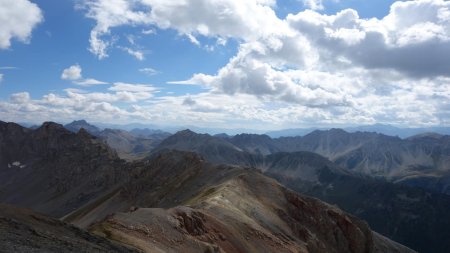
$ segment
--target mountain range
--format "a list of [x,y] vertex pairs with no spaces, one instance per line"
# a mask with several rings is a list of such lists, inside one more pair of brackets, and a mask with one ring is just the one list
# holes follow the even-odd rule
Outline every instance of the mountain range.
[[[208,162],[195,153],[176,151],[159,151],[152,159],[133,162],[127,162],[118,158],[117,154],[101,140],[82,129],[78,133],[74,133],[57,124],[49,122],[34,130],[25,128],[13,123],[0,122],[1,184],[0,202],[17,206],[2,205],[0,213],[1,234],[6,235],[0,241],[4,249],[13,249],[17,252],[76,252],[80,247],[87,251],[106,252],[172,252],[176,251],[191,252],[414,252],[370,230],[369,226],[361,220],[321,201],[295,193],[250,167],[229,165],[216,165]],[[73,227],[66,222],[76,225],[86,231]],[[22,208],[32,208],[33,212]]]
[[[350,133],[337,129],[317,131],[302,137],[272,138],[266,135],[241,134],[235,136],[198,134],[187,129],[170,136],[162,131],[146,129],[123,130],[117,129],[100,129],[84,121],[77,121],[64,126],[49,121],[33,130],[13,123],[0,122],[0,203],[8,203],[0,208],[0,220],[7,227],[14,227],[14,235],[0,242],[28,253],[33,246],[56,249],[65,243],[78,247],[90,247],[99,242],[99,252],[240,252],[414,252],[391,239],[420,252],[445,252],[450,246],[446,239],[450,236],[450,196],[438,192],[446,192],[446,186],[427,179],[431,174],[441,184],[447,173],[448,136],[427,133],[405,139],[367,132]],[[56,244],[33,237],[29,240],[21,236],[21,230],[26,228],[45,238],[60,238]],[[74,240],[66,241],[68,234]],[[138,152],[134,149],[145,144]],[[60,235],[51,231],[62,231]]]
[[[392,136],[397,136],[401,138],[407,138],[418,134],[427,133],[437,133],[443,135],[450,135],[450,127],[409,127],[407,128],[391,126],[392,125],[377,124],[372,125],[367,125],[347,127],[340,128],[350,133],[359,132],[372,132]],[[318,128],[312,127],[310,128],[299,128],[285,129],[267,132],[266,134],[273,138],[285,137],[302,136],[306,135],[317,130],[327,131],[333,128]]]

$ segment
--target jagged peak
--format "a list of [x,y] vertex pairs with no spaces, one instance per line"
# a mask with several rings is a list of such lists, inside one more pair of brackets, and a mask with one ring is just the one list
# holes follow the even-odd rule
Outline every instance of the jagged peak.
[[38,129],[65,129],[63,125],[53,122],[49,121],[48,122],[44,122]]
[[39,135],[48,136],[66,134],[72,134],[72,132],[66,129],[63,125],[53,122],[44,122],[40,127],[34,130],[33,131],[34,134]]
[[1,131],[9,131],[13,130],[24,131],[29,130],[29,129],[22,126],[16,123],[12,122],[6,122],[0,121],[0,129],[4,129]]

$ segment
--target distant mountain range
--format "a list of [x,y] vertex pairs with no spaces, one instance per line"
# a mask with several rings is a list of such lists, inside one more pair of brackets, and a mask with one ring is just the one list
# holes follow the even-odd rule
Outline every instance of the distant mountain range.
[[[411,128],[404,128],[396,127],[389,125],[377,124],[369,125],[349,127],[342,127],[342,129],[346,131],[351,133],[360,132],[372,132],[386,135],[391,136],[397,136],[401,138],[407,138],[418,134],[429,133],[435,133],[445,135],[450,135],[450,127],[433,127]],[[284,137],[303,136],[317,130],[329,130],[332,128],[298,128],[294,129],[286,129],[274,131],[270,131],[266,133],[268,135],[273,138]]]
[[372,177],[381,178],[394,182],[420,187],[442,193],[450,194],[450,136],[431,133],[421,134],[404,139],[371,132],[360,132],[350,133],[340,129],[333,129],[329,130],[317,130],[302,137],[282,137],[273,139],[266,135],[242,134],[231,137],[218,136],[225,141],[232,144],[238,149],[254,154],[266,155],[278,152],[288,152],[307,151],[316,153],[326,157],[338,165],[354,172],[364,174]]
[[63,126],[69,130],[76,133],[82,128],[91,134],[103,140],[118,153],[120,158],[128,160],[136,160],[142,158],[158,145],[161,141],[171,135],[170,133],[159,130],[145,128],[141,129],[136,128],[129,131],[121,129],[112,129],[110,128],[102,129],[83,120],[77,120]]
[[[83,129],[74,133],[57,124],[48,122],[34,130],[24,128],[16,124],[0,122],[0,202],[33,209],[64,221],[60,221],[23,209],[4,205],[0,206],[0,243],[3,249],[18,252],[60,252],[83,251],[119,252],[276,252],[409,252],[413,251],[372,231],[365,222],[333,206],[312,198],[297,194],[255,170],[244,166],[216,165],[207,162],[195,153],[159,149],[149,161],[126,162],[118,158],[114,151],[103,142]],[[69,222],[89,231],[78,230],[64,222]]]

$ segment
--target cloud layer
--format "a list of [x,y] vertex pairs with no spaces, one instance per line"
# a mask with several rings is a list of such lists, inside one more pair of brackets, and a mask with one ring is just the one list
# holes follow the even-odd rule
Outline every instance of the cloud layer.
[[[67,90],[62,94],[50,94],[38,99],[32,99],[28,93],[13,94],[9,101],[0,103],[0,114],[16,110],[24,113],[34,111],[45,114],[82,113],[84,118],[95,117],[97,111],[109,112],[101,117],[116,117],[126,122],[134,119],[161,123],[212,124],[217,126],[246,124],[255,126],[287,127],[325,125],[387,123],[408,126],[450,124],[450,16],[450,2],[441,0],[416,0],[395,2],[384,18],[362,19],[356,10],[347,9],[330,16],[316,11],[323,9],[323,1],[302,1],[309,9],[280,18],[276,15],[277,2],[273,0],[234,0],[220,1],[198,0],[171,1],[161,0],[81,0],[77,5],[95,24],[90,33],[90,51],[101,60],[114,48],[123,50],[139,60],[146,59],[130,34],[115,34],[116,28],[123,26],[133,26],[149,36],[157,36],[157,30],[171,29],[200,47],[204,37],[225,46],[229,39],[238,43],[237,53],[213,74],[195,73],[180,81],[170,80],[171,84],[198,85],[205,88],[201,93],[178,96],[161,96],[153,86],[142,84],[113,83],[102,92]],[[63,71],[61,78],[83,86],[104,83],[90,78],[84,80],[80,65],[74,65]],[[114,45],[116,36],[126,36],[131,44],[127,47]],[[148,67],[137,70],[150,76],[160,72]]]

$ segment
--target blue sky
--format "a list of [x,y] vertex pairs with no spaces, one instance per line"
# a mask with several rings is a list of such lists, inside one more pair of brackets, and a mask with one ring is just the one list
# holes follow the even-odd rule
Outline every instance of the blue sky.
[[93,122],[124,124],[133,122],[163,126],[184,125],[224,128],[247,128],[263,130],[300,127],[317,127],[374,124],[379,123],[401,126],[448,126],[450,122],[450,2],[440,0],[390,1],[346,0],[251,0],[247,1],[229,0],[188,0],[175,2],[159,0],[61,0],[0,0],[0,35],[0,120],[39,123],[46,120],[65,122],[83,118]]

